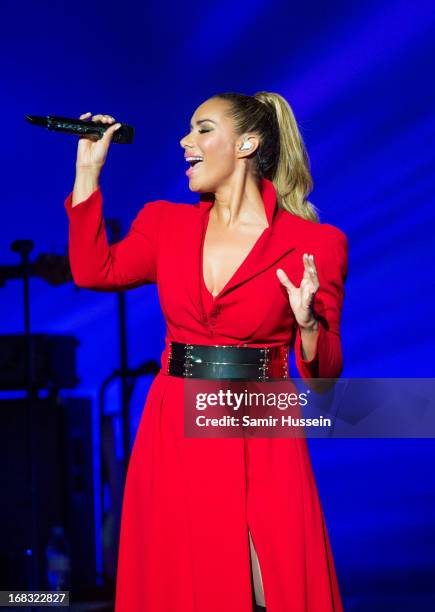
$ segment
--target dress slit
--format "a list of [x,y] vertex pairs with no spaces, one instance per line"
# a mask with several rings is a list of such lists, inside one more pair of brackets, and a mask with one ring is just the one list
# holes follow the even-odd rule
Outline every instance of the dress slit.
[[256,604],[267,608],[265,601],[264,586],[262,575],[261,567],[259,559],[258,554],[253,541],[252,534],[248,525],[248,534],[250,549],[250,557],[251,573],[253,584],[253,600]]

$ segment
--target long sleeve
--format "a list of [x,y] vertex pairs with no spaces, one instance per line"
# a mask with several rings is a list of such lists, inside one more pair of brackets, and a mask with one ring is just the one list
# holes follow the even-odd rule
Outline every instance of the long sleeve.
[[103,214],[103,197],[99,187],[87,198],[72,208],[72,191],[67,197],[64,204],[69,221],[69,236],[68,249],[71,271],[75,283],[80,287],[102,291],[129,289],[148,283],[155,283],[157,279],[157,269],[159,234],[166,202],[162,200],[150,202],[144,205],[135,218],[125,238],[109,246]]
[[302,352],[300,328],[296,325],[295,350],[295,363],[302,378],[339,378],[343,368],[343,360],[340,333],[340,325],[344,293],[344,286],[348,270],[348,241],[346,236],[340,229],[325,223],[325,238],[317,251],[313,251],[319,280],[319,288],[315,295],[313,307],[315,315],[319,322],[318,333],[316,339],[315,354],[311,360],[303,359]]

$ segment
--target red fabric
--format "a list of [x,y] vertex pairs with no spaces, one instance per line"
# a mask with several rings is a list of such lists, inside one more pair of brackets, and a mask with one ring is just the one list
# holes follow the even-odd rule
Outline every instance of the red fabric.
[[[261,438],[194,439],[184,437],[183,379],[166,375],[169,340],[202,344],[229,344],[261,347],[295,343],[296,363],[302,377],[339,377],[342,367],[340,320],[347,266],[347,240],[345,234],[334,226],[305,220],[277,207],[274,184],[263,178],[262,195],[269,224],[240,267],[215,299],[207,292],[202,275],[202,245],[213,200],[203,200],[193,205],[159,200],[145,204],[136,217],[126,238],[109,247],[107,243],[100,188],[72,209],[70,193],[64,202],[69,219],[69,257],[74,280],[80,286],[102,291],[114,291],[156,282],[161,305],[167,323],[166,344],[161,357],[161,368],[149,390],[131,456],[124,493],[117,578],[115,612],[250,612],[252,608],[248,527],[252,536],[262,572],[267,612],[339,612],[343,611],[328,534],[305,439]],[[303,276],[303,252],[314,253],[320,284],[313,305],[321,322],[312,361],[302,359],[300,337],[286,293],[274,271],[280,266],[298,287]]]

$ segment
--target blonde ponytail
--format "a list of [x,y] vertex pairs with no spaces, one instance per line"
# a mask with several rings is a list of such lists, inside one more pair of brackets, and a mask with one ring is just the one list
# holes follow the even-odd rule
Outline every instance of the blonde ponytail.
[[270,105],[275,111],[279,129],[280,151],[277,166],[272,180],[280,200],[280,206],[291,213],[318,223],[319,219],[316,207],[306,199],[313,189],[313,181],[310,171],[310,161],[292,109],[286,100],[280,94],[262,91],[257,93],[253,96],[262,103]]

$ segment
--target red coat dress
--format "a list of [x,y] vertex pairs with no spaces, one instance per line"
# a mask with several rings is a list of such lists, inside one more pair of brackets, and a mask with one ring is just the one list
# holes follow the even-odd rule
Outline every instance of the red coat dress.
[[[338,228],[302,219],[278,207],[273,182],[263,178],[261,192],[269,225],[219,295],[214,299],[204,285],[202,270],[202,246],[213,200],[202,199],[195,205],[158,200],[146,203],[136,217],[126,238],[108,247],[100,188],[75,207],[71,206],[72,193],[64,201],[69,220],[69,258],[76,285],[105,292],[131,288],[156,282],[161,306],[167,324],[166,345],[161,356],[161,368],[149,390],[129,462],[123,502],[116,589],[115,612],[252,612],[252,592],[248,528],[252,536],[261,569],[267,612],[339,612],[343,610],[328,534],[305,438],[184,438],[183,401],[183,379],[166,374],[169,340],[185,343],[246,345],[262,347],[293,343],[297,368],[302,377],[338,377],[342,370],[340,320],[347,266],[347,238]],[[314,253],[320,284],[313,305],[320,319],[315,355],[311,361],[302,359],[300,335],[285,290],[275,273],[279,266],[298,287],[303,276],[303,252]]]

